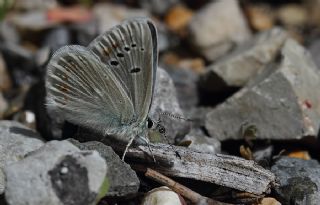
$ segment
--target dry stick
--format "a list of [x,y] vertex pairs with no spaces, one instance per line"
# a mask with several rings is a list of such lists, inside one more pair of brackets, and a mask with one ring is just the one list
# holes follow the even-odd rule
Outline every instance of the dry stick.
[[201,202],[206,202],[206,204],[211,205],[229,205],[226,203],[219,202],[209,198],[203,196],[180,184],[177,182],[167,177],[156,171],[149,168],[148,167],[146,173],[145,171],[145,176],[150,178],[162,184],[167,186],[179,194],[190,200],[193,203],[197,204]]

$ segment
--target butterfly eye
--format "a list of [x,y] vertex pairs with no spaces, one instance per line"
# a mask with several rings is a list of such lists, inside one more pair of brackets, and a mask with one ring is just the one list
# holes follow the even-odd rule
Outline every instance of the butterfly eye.
[[153,127],[153,123],[154,124],[152,120],[148,119],[147,124],[147,126],[149,129]]

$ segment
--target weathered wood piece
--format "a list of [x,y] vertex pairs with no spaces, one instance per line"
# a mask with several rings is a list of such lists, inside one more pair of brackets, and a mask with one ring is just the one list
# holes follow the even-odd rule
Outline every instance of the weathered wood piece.
[[[255,161],[247,160],[233,156],[218,154],[211,154],[195,151],[184,147],[180,147],[171,145],[162,144],[150,145],[150,148],[147,146],[140,146],[136,148],[133,147],[128,150],[126,157],[127,160],[133,160],[143,162],[149,162],[148,167],[149,167],[167,176],[189,178],[197,180],[209,182],[247,192],[259,195],[268,192],[270,187],[275,183],[275,175],[270,171],[263,168],[254,162]],[[151,150],[154,157],[157,163],[153,163],[153,158],[151,157],[150,150]]]

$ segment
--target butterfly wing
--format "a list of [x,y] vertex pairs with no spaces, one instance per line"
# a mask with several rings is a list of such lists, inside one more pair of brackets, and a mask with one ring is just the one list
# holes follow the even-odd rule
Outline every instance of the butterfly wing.
[[132,102],[134,107],[134,111],[137,116],[137,120],[143,122],[146,120],[151,105],[156,75],[158,50],[157,49],[157,36],[155,27],[152,22],[145,18],[138,18],[136,19],[128,20],[96,38],[88,47],[98,56],[100,60],[111,68],[111,70],[121,83]]
[[69,121],[87,127],[94,128],[107,134],[116,134],[120,128],[130,124],[132,120],[135,120],[135,115],[133,105],[125,90],[112,71],[105,66],[92,52],[85,48],[80,46],[65,46],[57,51],[51,59],[47,68],[46,84],[47,90],[47,101],[48,109],[62,113],[65,118]]

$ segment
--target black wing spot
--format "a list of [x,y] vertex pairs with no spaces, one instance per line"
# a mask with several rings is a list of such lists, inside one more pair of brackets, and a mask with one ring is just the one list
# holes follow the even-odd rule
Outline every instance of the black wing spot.
[[140,48],[141,52],[142,51],[146,50],[144,48]]
[[122,53],[117,53],[117,57],[121,57],[120,58],[124,57],[124,54]]
[[134,42],[131,46],[133,48],[137,46]]
[[130,48],[127,46],[126,47],[125,45],[124,50],[128,52],[130,51]]
[[141,68],[137,67],[133,68],[130,70],[130,73],[137,73],[141,71]]
[[110,64],[113,66],[117,66],[119,63],[119,62],[115,60],[111,60]]

